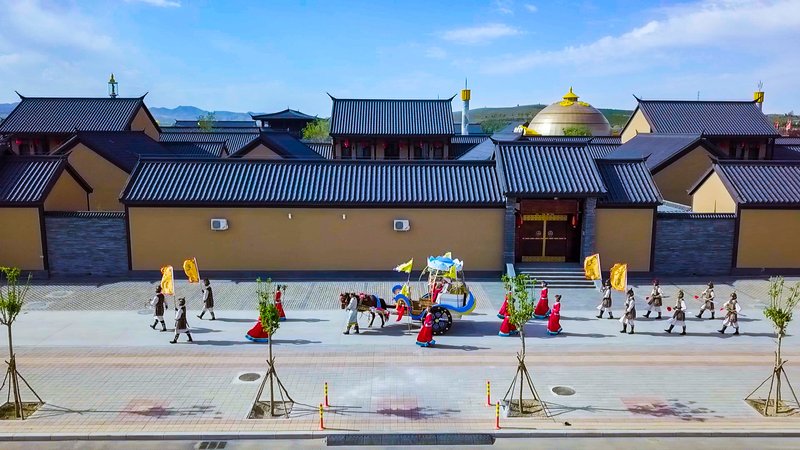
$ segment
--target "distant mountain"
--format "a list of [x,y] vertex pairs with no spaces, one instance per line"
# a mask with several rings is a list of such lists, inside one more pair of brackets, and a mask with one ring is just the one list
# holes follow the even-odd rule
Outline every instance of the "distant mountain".
[[[171,125],[177,120],[192,120],[209,113],[209,112],[193,106],[179,106],[175,108],[153,107],[148,108],[160,125]],[[234,121],[251,120],[250,113],[223,111],[212,111],[216,120],[227,121]]]
[[0,103],[0,118],[4,118],[15,108],[18,103],[19,102],[14,102],[16,103]]

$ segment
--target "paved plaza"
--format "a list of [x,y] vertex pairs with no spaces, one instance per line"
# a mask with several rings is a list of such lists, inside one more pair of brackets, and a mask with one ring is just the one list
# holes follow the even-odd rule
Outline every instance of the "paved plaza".
[[[238,376],[247,373],[265,374],[267,346],[243,339],[256,320],[255,282],[214,280],[217,321],[196,319],[201,300],[199,288],[178,281],[178,295],[186,296],[195,343],[168,344],[173,334],[150,330],[152,311],[145,307],[156,281],[96,281],[37,283],[31,289],[28,307],[15,324],[14,339],[20,371],[48,403],[27,421],[0,421],[0,438],[60,436],[126,438],[169,435],[246,437],[273,434],[299,437],[341,432],[362,433],[494,433],[494,409],[486,405],[485,381],[492,381],[492,402],[501,398],[514,374],[519,338],[497,337],[500,322],[495,316],[504,295],[500,282],[471,282],[479,306],[474,313],[455,321],[452,330],[428,350],[414,345],[417,328],[392,321],[384,328],[367,328],[367,316],[361,316],[362,334],[343,336],[345,314],[338,306],[339,291],[367,291],[387,297],[394,282],[289,282],[284,302],[289,320],[283,323],[274,340],[278,372],[296,403],[290,418],[263,420],[247,419],[261,380],[241,381]],[[694,319],[699,302],[690,299],[701,291],[706,280],[662,280],[666,306],[673,303],[678,286],[685,290],[690,310],[687,336],[663,333],[667,320],[638,319],[635,335],[619,334],[619,321],[595,318],[599,292],[592,290],[550,291],[562,294],[562,336],[547,336],[544,321],[533,321],[526,327],[529,369],[552,418],[502,418],[500,434],[601,432],[712,433],[736,432],[763,433],[797,432],[798,418],[764,419],[741,400],[771,372],[774,343],[773,331],[761,312],[767,297],[766,279],[715,280],[718,306],[735,290],[743,307],[740,337],[716,333],[722,321]],[[793,334],[783,341],[789,376],[800,384],[800,352]],[[326,431],[320,432],[317,405],[323,401],[323,382],[329,382],[331,406],[325,412]],[[650,280],[635,284],[641,317]],[[560,397],[551,391],[556,386],[572,387],[576,394]],[[621,312],[623,295],[615,292],[614,309]]]

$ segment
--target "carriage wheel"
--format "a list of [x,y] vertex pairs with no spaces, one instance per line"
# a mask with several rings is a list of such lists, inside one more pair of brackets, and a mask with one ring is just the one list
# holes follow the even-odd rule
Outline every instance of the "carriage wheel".
[[449,310],[440,306],[433,306],[431,309],[431,313],[433,316],[433,335],[440,335],[444,334],[448,332],[452,326],[453,319],[451,314]]

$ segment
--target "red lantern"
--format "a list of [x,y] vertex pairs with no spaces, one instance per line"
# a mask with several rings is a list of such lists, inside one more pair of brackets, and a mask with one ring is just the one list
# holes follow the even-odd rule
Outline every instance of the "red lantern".
[[573,228],[576,228],[577,224],[577,215],[573,215],[572,217],[571,224]]
[[345,139],[343,144],[345,148],[350,148],[350,141],[347,139]]
[[19,146],[20,145],[22,145],[23,141],[20,139],[16,139],[15,143]]

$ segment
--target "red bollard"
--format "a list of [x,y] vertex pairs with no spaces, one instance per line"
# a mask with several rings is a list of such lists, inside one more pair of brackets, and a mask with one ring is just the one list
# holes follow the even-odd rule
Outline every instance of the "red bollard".
[[319,405],[319,413],[320,419],[319,426],[319,430],[323,430],[325,429],[324,425],[323,412],[323,405],[321,402]]
[[324,384],[324,405],[326,408],[329,407],[328,396],[328,384],[326,381]]
[[490,382],[488,379],[486,383],[487,401],[487,406],[492,406],[491,400],[490,397]]
[[496,404],[495,412],[496,412],[495,430],[500,430],[500,420],[499,422],[500,416],[500,404],[499,400]]

